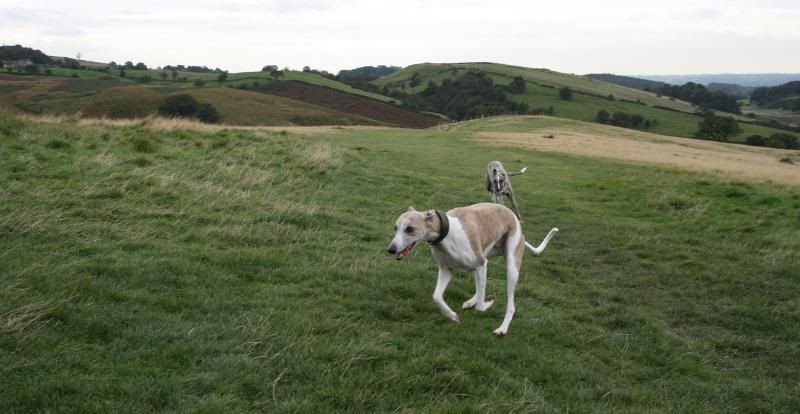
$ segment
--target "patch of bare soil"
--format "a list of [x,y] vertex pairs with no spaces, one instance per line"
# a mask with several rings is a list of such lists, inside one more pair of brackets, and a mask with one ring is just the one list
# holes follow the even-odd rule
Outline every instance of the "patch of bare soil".
[[[781,184],[800,185],[800,152],[722,143],[694,139],[665,136],[611,127],[586,125],[588,126],[543,128],[532,132],[478,132],[477,139],[481,144],[509,146],[603,158],[636,163],[650,164],[716,174],[731,178],[760,182],[773,182]],[[794,164],[787,162],[781,159],[793,160]]]

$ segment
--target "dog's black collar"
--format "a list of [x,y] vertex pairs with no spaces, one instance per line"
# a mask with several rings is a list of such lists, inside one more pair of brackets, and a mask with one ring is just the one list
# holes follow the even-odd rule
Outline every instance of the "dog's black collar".
[[449,220],[447,217],[446,213],[440,210],[435,210],[436,213],[440,220],[441,224],[440,228],[439,235],[436,240],[428,242],[432,245],[435,245],[439,243],[448,235],[449,231]]

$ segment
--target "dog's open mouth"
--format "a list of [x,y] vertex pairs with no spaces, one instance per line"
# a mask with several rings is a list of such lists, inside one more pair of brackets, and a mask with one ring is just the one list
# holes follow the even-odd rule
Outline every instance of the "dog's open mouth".
[[404,249],[396,254],[395,256],[397,260],[400,260],[407,256],[412,251],[415,246],[417,242],[413,242],[408,246]]

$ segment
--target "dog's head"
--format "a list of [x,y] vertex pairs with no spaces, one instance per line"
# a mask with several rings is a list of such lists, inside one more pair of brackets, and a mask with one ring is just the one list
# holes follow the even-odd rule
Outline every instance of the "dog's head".
[[409,254],[420,241],[426,240],[434,220],[435,212],[432,210],[425,212],[416,211],[413,207],[409,207],[407,211],[400,215],[396,221],[394,227],[394,236],[388,248],[388,253],[393,254],[397,260],[401,260]]
[[492,191],[498,194],[500,194],[505,186],[506,180],[507,180],[507,176],[505,172],[502,168],[492,168],[490,172],[490,176],[492,187]]

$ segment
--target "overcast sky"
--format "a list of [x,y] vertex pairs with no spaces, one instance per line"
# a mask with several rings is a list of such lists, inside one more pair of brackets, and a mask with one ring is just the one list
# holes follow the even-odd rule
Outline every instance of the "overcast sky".
[[422,62],[491,61],[574,73],[607,72],[623,74],[660,74],[800,72],[800,0],[669,1],[646,7],[643,1],[588,1],[416,0],[397,2],[373,0],[240,0],[218,1],[142,0],[118,2],[106,0],[53,1],[26,0],[0,0],[0,44],[23,44],[49,54],[74,57],[79,51],[86,60],[123,62],[129,60],[157,67],[169,64],[204,65],[236,71],[253,71],[269,63],[297,69],[306,65],[334,72],[344,68],[381,64],[402,66]]

